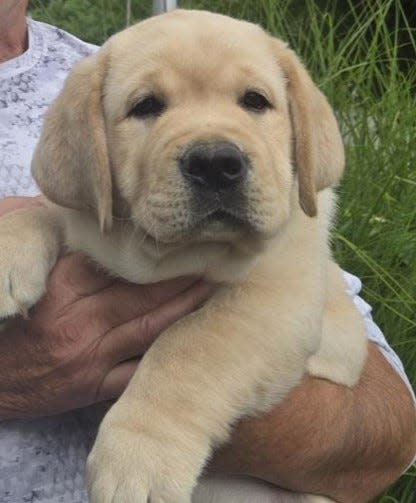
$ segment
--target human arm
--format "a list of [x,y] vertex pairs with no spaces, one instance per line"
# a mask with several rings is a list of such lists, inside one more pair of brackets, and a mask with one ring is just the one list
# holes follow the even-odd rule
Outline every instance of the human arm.
[[368,501],[397,479],[410,463],[416,451],[416,412],[409,391],[401,378],[386,360],[375,345],[370,343],[368,358],[359,384],[352,390],[327,381],[307,376],[288,396],[283,402],[263,417],[247,419],[240,422],[235,429],[230,443],[215,454],[210,470],[222,473],[244,474],[259,478],[292,490],[326,495],[341,503],[359,503]]

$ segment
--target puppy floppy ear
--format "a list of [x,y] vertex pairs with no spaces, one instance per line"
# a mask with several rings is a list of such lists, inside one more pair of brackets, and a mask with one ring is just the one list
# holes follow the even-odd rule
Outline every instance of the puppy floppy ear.
[[46,114],[43,130],[32,161],[32,173],[38,185],[47,198],[59,205],[75,209],[95,212],[103,231],[111,228],[112,220],[112,185],[102,104],[103,87],[106,70],[107,53],[105,49],[79,62],[71,72],[66,81],[63,89]]
[[317,212],[316,192],[333,185],[340,181],[344,168],[344,150],[341,136],[333,111],[326,98],[315,85],[308,73],[294,52],[287,47],[285,43],[279,40],[274,40],[278,61],[286,76],[290,111],[294,141],[295,165],[298,176],[299,192],[299,202],[304,212],[309,216],[315,216]]

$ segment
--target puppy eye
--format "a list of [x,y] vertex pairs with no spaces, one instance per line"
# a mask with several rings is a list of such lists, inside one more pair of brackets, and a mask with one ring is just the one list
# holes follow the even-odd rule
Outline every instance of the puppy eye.
[[267,108],[271,108],[270,102],[261,94],[255,91],[247,91],[244,95],[240,100],[240,105],[248,110],[253,111],[259,112],[263,111]]
[[132,109],[129,114],[140,118],[144,118],[152,116],[158,116],[163,113],[166,108],[166,103],[160,99],[153,95],[151,95],[144,98],[137,103]]

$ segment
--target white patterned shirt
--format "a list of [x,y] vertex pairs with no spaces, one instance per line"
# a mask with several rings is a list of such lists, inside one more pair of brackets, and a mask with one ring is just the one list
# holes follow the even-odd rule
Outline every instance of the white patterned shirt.
[[58,94],[69,71],[77,60],[92,53],[97,47],[83,42],[62,30],[55,27],[28,19],[28,50],[18,57],[0,64],[0,198],[10,195],[31,196],[39,192],[30,175],[30,165],[32,154],[40,134],[42,119],[47,108]]
[[[43,116],[48,106],[58,94],[70,69],[77,60],[92,53],[96,48],[55,27],[28,19],[29,46],[27,51],[19,57],[0,64],[0,199],[11,195],[26,196],[38,194],[38,190],[30,174],[31,157],[40,132]],[[69,412],[55,417],[7,421],[0,423],[0,503],[21,503],[28,502],[51,503],[87,503],[84,481],[84,471],[86,458],[105,410],[105,406],[97,405],[86,409]],[[365,321],[369,339],[379,345],[381,351],[410,387],[400,360],[387,343],[383,335],[371,317],[371,307],[358,296],[362,286],[359,279],[345,272],[346,288]]]

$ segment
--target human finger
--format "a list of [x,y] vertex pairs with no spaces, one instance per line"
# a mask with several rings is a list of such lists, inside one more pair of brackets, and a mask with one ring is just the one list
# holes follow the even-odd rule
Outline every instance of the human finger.
[[118,398],[124,391],[135,372],[140,361],[136,359],[124,362],[117,365],[106,375],[97,391],[96,402],[114,399]]
[[100,330],[108,331],[144,315],[188,289],[193,284],[198,280],[194,277],[183,277],[153,284],[141,285],[133,284],[125,282],[117,282],[108,288],[99,292],[90,299],[91,309],[99,324]]
[[108,359],[110,366],[118,362],[143,355],[160,333],[179,319],[192,312],[202,305],[212,294],[215,287],[211,284],[199,280],[198,282],[180,294],[142,316],[128,322],[107,334],[101,345],[101,349]]
[[65,292],[76,299],[93,296],[116,282],[115,278],[109,275],[82,253],[77,253],[63,256],[57,263],[50,276],[49,285],[61,297]]

